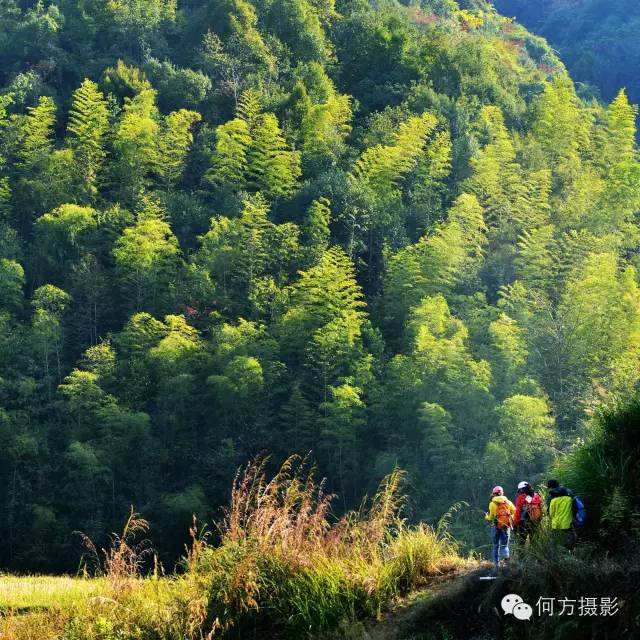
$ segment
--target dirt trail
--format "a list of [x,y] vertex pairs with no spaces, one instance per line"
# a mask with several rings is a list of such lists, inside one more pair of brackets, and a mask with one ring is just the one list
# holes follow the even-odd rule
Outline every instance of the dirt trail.
[[482,581],[478,578],[490,575],[491,567],[489,563],[473,564],[465,568],[440,577],[426,588],[413,594],[401,602],[380,621],[366,625],[364,640],[419,640],[423,637],[447,637],[436,635],[422,635],[434,632],[438,627],[443,628],[451,621],[456,627],[459,623],[460,611],[459,606],[461,599],[467,599],[470,593],[485,593],[491,581]]
[[[534,557],[526,561],[512,563],[491,580],[481,580],[492,572],[490,564],[467,565],[464,569],[440,578],[423,590],[408,597],[379,621],[367,623],[358,640],[511,640],[516,637],[525,640],[553,638],[595,640],[640,640],[640,563],[634,555],[626,554],[615,559],[608,555],[594,556],[592,547],[585,545],[579,556],[564,554],[550,561],[536,561]],[[504,595],[517,594],[533,607],[541,596],[556,601],[564,597],[576,601],[584,595],[595,599],[616,597],[620,604],[618,614],[610,616],[550,615],[534,614],[531,620],[523,620],[504,614],[500,604]]]

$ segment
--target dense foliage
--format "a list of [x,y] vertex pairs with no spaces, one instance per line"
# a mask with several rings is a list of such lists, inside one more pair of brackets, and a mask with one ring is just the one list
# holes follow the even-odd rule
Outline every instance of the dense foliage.
[[600,93],[605,100],[611,100],[622,87],[626,87],[631,101],[640,101],[640,83],[635,70],[640,62],[640,51],[637,35],[640,24],[640,5],[634,0],[494,0],[494,5],[504,15],[514,17],[530,29],[544,36],[554,48],[558,50],[574,79],[592,86],[585,89],[589,92]]
[[545,44],[483,3],[429,0],[417,5],[319,0],[121,0],[49,3],[1,0],[0,34],[0,444],[0,565],[26,569],[70,569],[77,563],[72,532],[80,529],[96,540],[117,527],[132,504],[151,521],[154,541],[168,559],[179,553],[193,512],[206,519],[226,500],[226,488],[238,465],[264,450],[278,463],[292,453],[310,454],[343,508],[352,506],[398,463],[408,470],[416,516],[434,518],[455,501],[483,502],[488,486],[534,477],[581,431],[583,418],[601,398],[636,387],[640,369],[640,295],[637,278],[640,171],[635,144],[635,110],[622,92],[608,107],[581,102],[563,68]]
[[[640,498],[640,441],[637,434],[640,421],[640,401],[637,396],[629,401],[619,401],[601,409],[589,424],[585,441],[578,444],[558,462],[557,471],[567,486],[579,487],[582,493],[591,505],[589,526],[591,537],[596,538],[601,545],[617,551],[623,549],[631,542],[635,548],[639,529],[637,503]],[[617,536],[610,536],[610,530],[616,530]]]

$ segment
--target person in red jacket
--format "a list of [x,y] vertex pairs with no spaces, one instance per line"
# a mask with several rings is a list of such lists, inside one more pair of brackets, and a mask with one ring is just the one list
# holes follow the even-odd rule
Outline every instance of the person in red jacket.
[[531,484],[526,481],[521,481],[518,485],[517,497],[515,503],[514,527],[517,538],[520,542],[524,543],[528,537],[532,534],[542,518],[542,501],[540,495],[536,493]]

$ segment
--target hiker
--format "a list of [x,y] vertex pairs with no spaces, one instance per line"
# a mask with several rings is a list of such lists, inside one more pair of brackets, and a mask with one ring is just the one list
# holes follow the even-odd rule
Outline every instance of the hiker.
[[583,502],[569,489],[560,485],[556,479],[550,479],[547,483],[548,492],[547,499],[547,507],[550,520],[551,529],[560,533],[556,534],[561,537],[563,543],[569,550],[573,549],[577,540],[576,530],[584,524],[586,512]]
[[521,481],[518,485],[517,497],[515,503],[514,530],[518,540],[522,543],[526,542],[527,537],[531,535],[541,520],[542,516],[542,501],[540,496],[529,482],[525,481]]
[[491,535],[493,550],[493,560],[496,570],[500,567],[500,558],[507,562],[510,556],[509,545],[510,532],[513,526],[513,518],[515,514],[515,505],[504,496],[504,492],[502,486],[495,486],[492,491],[492,496],[485,519],[492,524]]

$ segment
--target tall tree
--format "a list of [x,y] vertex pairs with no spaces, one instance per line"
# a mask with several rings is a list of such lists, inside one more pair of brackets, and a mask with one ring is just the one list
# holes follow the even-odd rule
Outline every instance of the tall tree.
[[294,191],[301,173],[299,152],[289,150],[275,115],[267,112],[259,117],[248,155],[249,164],[248,169],[250,178],[255,188],[269,196],[278,197],[286,197]]
[[193,141],[193,128],[201,119],[201,114],[184,109],[166,115],[159,141],[159,170],[167,185],[174,185],[184,171],[187,155]]
[[116,270],[122,290],[125,307],[131,311],[147,310],[157,312],[170,308],[174,295],[181,258],[178,243],[168,223],[164,220],[162,212],[152,201],[147,201],[146,207],[139,213],[135,225],[125,228],[112,250],[116,263]]
[[53,397],[54,381],[62,382],[62,350],[63,346],[62,317],[71,299],[68,294],[54,285],[47,284],[40,287],[35,291],[32,301],[33,308],[32,329],[39,353],[42,358],[43,377],[49,399]]
[[74,152],[78,172],[81,177],[81,197],[88,202],[93,202],[97,194],[97,176],[105,157],[104,138],[109,126],[109,115],[107,102],[95,83],[90,80],[86,79],[74,93],[70,110],[67,128],[69,143]]
[[155,90],[145,89],[132,98],[126,98],[121,117],[116,129],[113,142],[117,157],[116,173],[114,177],[114,186],[121,195],[125,202],[132,203],[142,194],[149,181],[152,172],[156,170],[160,159],[158,145],[160,127],[155,99]]
[[231,189],[241,189],[245,187],[249,167],[248,160],[248,151],[251,144],[251,139],[249,127],[244,119],[234,118],[216,129],[216,135],[215,149],[211,161],[211,167],[206,174],[206,179],[215,184]]

